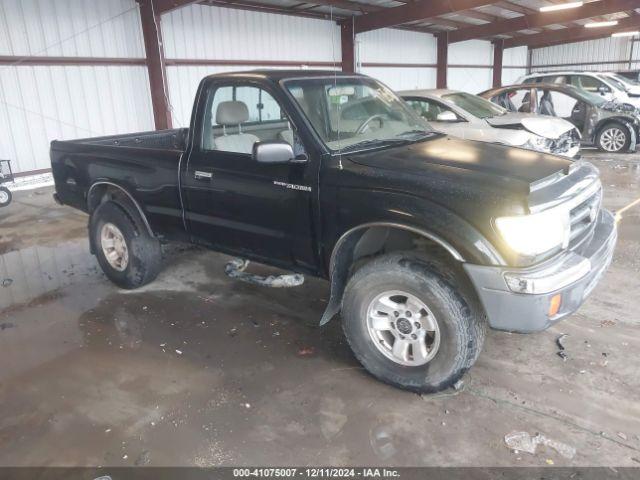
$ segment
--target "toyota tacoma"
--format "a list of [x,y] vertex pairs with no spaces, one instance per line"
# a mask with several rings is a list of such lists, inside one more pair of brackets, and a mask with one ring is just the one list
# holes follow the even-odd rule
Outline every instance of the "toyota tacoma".
[[320,325],[340,313],[346,338],[358,360],[376,377],[395,386],[421,392],[434,392],[454,385],[477,360],[488,328],[524,333],[543,330],[578,309],[610,263],[617,238],[614,216],[602,207],[602,188],[597,169],[589,163],[524,149],[452,138],[434,130],[390,89],[368,76],[322,71],[259,71],[210,75],[199,84],[189,128],[67,141],[53,141],[50,149],[57,201],[88,212],[90,247],[108,278],[121,288],[134,289],[154,280],[161,267],[162,243],[186,240],[218,251],[329,281],[330,297]]

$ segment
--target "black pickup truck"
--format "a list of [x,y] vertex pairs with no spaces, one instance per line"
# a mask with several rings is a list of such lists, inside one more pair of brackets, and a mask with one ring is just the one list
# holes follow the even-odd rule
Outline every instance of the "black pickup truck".
[[51,143],[51,158],[57,201],[88,212],[90,245],[106,275],[119,287],[133,289],[153,280],[161,267],[161,244],[174,240],[194,242],[219,251],[328,280],[332,291],[321,325],[341,311],[345,335],[359,361],[380,380],[415,391],[433,392],[454,384],[471,367],[481,350],[487,327],[518,332],[539,332],[577,309],[592,290],[611,261],[617,234],[613,215],[601,208],[602,190],[597,169],[590,164],[521,149],[451,138],[434,131],[389,89],[367,76],[319,71],[257,71],[207,76],[197,90],[190,128]]

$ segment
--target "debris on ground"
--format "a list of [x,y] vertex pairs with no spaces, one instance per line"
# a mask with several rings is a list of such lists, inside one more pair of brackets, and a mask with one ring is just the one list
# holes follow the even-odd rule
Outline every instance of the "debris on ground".
[[235,258],[226,264],[225,269],[226,276],[245,282],[261,286],[276,288],[284,288],[300,286],[304,283],[304,275],[300,274],[293,274],[273,275],[263,276],[249,273],[245,271],[250,262],[244,259]]
[[297,352],[298,356],[310,356],[314,354],[315,352],[315,348],[313,347],[300,347]]
[[568,357],[566,353],[566,348],[564,342],[565,338],[569,336],[568,335],[563,333],[556,338],[556,343],[559,349],[557,353],[558,356],[564,360],[562,361],[566,361]]
[[228,331],[228,335],[231,337],[233,337],[237,335],[237,329],[235,326]]
[[456,382],[455,382],[453,386],[454,390],[458,390],[457,391],[462,389],[464,385],[464,381],[461,379]]
[[15,324],[11,322],[2,322],[4,323],[0,323],[0,331],[4,331],[5,329],[14,328],[15,326]]
[[8,287],[13,283],[13,279],[10,278],[6,278],[2,280],[2,287]]
[[141,466],[148,465],[150,462],[150,452],[146,450],[145,450],[138,456],[134,463],[135,466]]
[[606,327],[615,326],[616,324],[616,322],[612,320],[604,320],[600,322],[600,327]]
[[545,435],[538,433],[534,436],[532,436],[527,432],[520,432],[516,431],[505,435],[504,439],[506,446],[515,452],[523,452],[535,455],[538,445],[545,445],[557,451],[563,458],[571,459],[575,456],[576,452],[575,448],[567,444],[546,437]]
[[626,441],[628,439],[627,435],[622,432],[618,432],[617,435],[622,439]]
[[181,350],[177,349],[175,351],[178,355],[182,355],[183,352]]

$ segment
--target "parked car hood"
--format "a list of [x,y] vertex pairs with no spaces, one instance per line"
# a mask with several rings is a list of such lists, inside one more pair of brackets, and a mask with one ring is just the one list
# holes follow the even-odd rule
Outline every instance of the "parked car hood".
[[490,125],[496,128],[517,128],[519,126],[537,135],[551,139],[555,139],[574,128],[573,124],[563,119],[553,117],[522,113],[509,113],[504,115],[485,119]]
[[406,174],[430,176],[433,166],[442,166],[457,170],[459,169],[516,180],[530,184],[563,170],[567,169],[572,162],[562,157],[520,148],[482,142],[459,139],[443,135],[421,142],[373,152],[369,151],[348,156],[353,162],[372,167],[400,171]]

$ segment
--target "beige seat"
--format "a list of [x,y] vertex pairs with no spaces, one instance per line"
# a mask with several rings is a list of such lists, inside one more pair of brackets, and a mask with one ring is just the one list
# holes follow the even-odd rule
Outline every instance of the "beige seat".
[[293,131],[292,129],[288,129],[282,131],[278,133],[280,140],[284,141],[288,143],[292,146],[294,145],[294,138]]
[[[218,137],[214,138],[214,148],[217,150],[249,154],[252,153],[253,146],[259,139],[257,136],[246,133],[242,133],[241,124],[246,122],[249,118],[248,108],[244,102],[238,101],[226,101],[220,103],[217,108],[216,115],[216,123],[223,126],[223,135]],[[226,134],[226,127],[238,125],[238,134]]]

